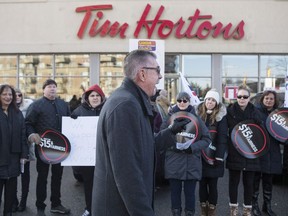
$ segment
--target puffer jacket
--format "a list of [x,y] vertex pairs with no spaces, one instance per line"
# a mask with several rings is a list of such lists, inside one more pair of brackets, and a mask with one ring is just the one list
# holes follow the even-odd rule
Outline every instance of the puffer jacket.
[[64,101],[60,99],[56,98],[55,100],[50,100],[45,97],[43,97],[33,102],[28,108],[26,115],[25,121],[27,133],[28,138],[30,134],[35,133],[39,133],[40,135],[47,129],[53,129],[58,131],[61,132],[62,122],[62,116],[70,116],[70,110],[68,104]]
[[[270,144],[270,148],[268,152],[264,155],[260,157],[261,171],[261,172],[271,174],[281,174],[282,172],[282,164],[280,146],[280,142],[275,139],[270,135],[269,134]],[[261,112],[262,116],[263,122],[266,122],[266,120],[270,113],[274,111],[275,110],[268,111],[266,107],[265,107],[263,103],[259,103],[261,104],[257,105],[257,109]],[[266,128],[266,123],[265,126]]]
[[229,131],[228,148],[228,156],[226,162],[226,168],[233,170],[257,171],[260,171],[260,163],[259,158],[254,159],[250,159],[246,158],[239,153],[238,152],[234,146],[231,140],[231,134],[234,127],[235,126],[240,122],[246,120],[253,119],[257,122],[261,122],[261,115],[260,113],[253,104],[249,102],[245,110],[243,112],[237,102],[235,103],[230,105],[227,109],[227,119]]
[[[224,175],[224,164],[225,154],[227,154],[227,142],[228,128],[226,116],[227,112],[226,108],[224,104],[220,103],[220,105],[219,103],[220,109],[219,113],[217,113],[215,121],[213,124],[210,121],[210,115],[208,115],[208,117],[205,123],[209,130],[209,131],[212,130],[216,131],[216,135],[212,136],[211,137],[213,145],[214,146],[216,147],[215,157],[218,158],[223,159],[223,163],[219,163],[215,165],[212,165],[208,164],[203,158],[202,161],[203,166],[202,173],[202,177],[211,177],[209,178],[223,177]],[[196,109],[196,113],[198,114],[201,107],[206,105],[202,103],[198,105]]]
[[[198,115],[197,117],[200,129],[202,134],[198,141],[195,142],[189,147],[192,151],[192,153],[188,151],[180,151],[176,149],[168,149],[165,154],[165,178],[168,179],[191,180],[192,179],[200,180],[202,177],[202,163],[201,150],[209,146],[211,140],[209,132],[203,121],[202,121]],[[169,111],[169,116],[170,116],[177,112],[181,111],[185,111],[190,113],[196,116],[195,110],[191,105],[185,110],[180,110],[176,104]],[[168,120],[166,120],[161,127],[163,129],[168,127]],[[171,138],[170,142],[175,142],[175,140]]]

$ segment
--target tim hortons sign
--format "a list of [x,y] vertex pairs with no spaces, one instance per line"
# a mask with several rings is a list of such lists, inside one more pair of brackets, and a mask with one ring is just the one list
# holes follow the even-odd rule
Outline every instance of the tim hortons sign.
[[[143,32],[147,34],[147,38],[150,39],[153,34],[157,34],[161,39],[166,39],[171,36],[173,36],[179,39],[186,38],[191,39],[196,38],[201,39],[205,39],[209,37],[216,38],[221,36],[226,40],[230,39],[239,40],[243,38],[245,34],[244,29],[245,22],[242,19],[236,26],[231,23],[225,24],[221,22],[212,22],[212,15],[203,15],[199,9],[194,10],[194,14],[186,18],[181,17],[177,20],[164,19],[162,15],[165,9],[165,6],[160,6],[153,20],[146,17],[152,17],[151,10],[152,8],[150,4],[147,4],[142,14],[137,22],[137,24],[133,34],[135,38],[138,38],[139,34]],[[107,4],[105,5],[97,5],[85,6],[76,8],[76,13],[83,13],[84,16],[82,21],[78,30],[77,36],[81,39],[86,35],[90,37],[94,37],[98,36],[105,37],[107,36],[114,37],[118,36],[122,39],[126,38],[127,32],[129,29],[129,24],[125,22],[120,24],[118,21],[111,21],[105,17],[108,15],[104,11],[113,9],[112,5]]]

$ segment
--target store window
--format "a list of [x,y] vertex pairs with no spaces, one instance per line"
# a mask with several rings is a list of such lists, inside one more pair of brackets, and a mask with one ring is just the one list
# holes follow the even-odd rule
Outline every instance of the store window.
[[266,90],[268,89],[273,90],[280,92],[284,92],[285,90],[285,77],[287,73],[288,63],[288,56],[286,55],[264,55],[260,56],[260,67],[261,87],[261,91]]
[[107,96],[111,95],[111,94],[115,89],[121,85],[124,76],[123,71],[123,67],[124,59],[126,55],[122,54],[101,54],[100,57],[100,86]]
[[42,89],[42,85],[44,81],[48,78],[54,77],[53,76],[53,60],[52,55],[20,55],[19,58],[19,87],[24,94],[25,92],[25,97],[29,97],[30,98],[35,99],[42,96],[43,92]]
[[211,89],[212,74],[211,65],[211,55],[183,55],[182,71],[193,89],[197,94],[200,100],[203,99],[203,98],[208,90]]
[[0,84],[9,84],[13,86],[17,86],[17,79],[14,78],[17,77],[17,56],[10,55],[8,56],[0,56]]
[[82,54],[76,55],[55,55],[55,76],[54,78],[57,83],[57,90],[60,97],[66,101],[69,101],[75,94],[77,98],[81,97],[85,90],[89,88],[90,84],[90,63],[88,54]]
[[251,96],[258,92],[258,84],[259,80],[258,75],[258,55],[222,55],[222,83],[223,95],[226,103],[230,103],[236,100],[236,96],[237,90],[239,85],[247,85],[251,90]]

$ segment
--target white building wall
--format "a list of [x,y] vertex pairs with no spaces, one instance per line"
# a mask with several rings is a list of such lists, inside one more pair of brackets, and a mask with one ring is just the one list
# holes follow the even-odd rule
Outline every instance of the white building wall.
[[[0,0],[0,54],[15,53],[101,53],[128,52],[129,38],[135,38],[133,34],[137,26],[137,22],[140,18],[147,4],[150,4],[152,7],[149,13],[149,20],[154,18],[160,6],[164,6],[165,8],[160,19],[170,20],[175,23],[182,17],[188,24],[188,17],[194,15],[196,9],[200,10],[200,15],[213,15],[209,21],[213,24],[221,21],[224,25],[232,23],[234,29],[242,19],[245,23],[244,30],[246,35],[240,40],[231,39],[225,40],[222,36],[217,38],[208,37],[202,40],[196,38],[188,39],[187,38],[177,39],[172,33],[165,41],[165,51],[179,53],[288,53],[288,30],[287,26],[288,14],[288,1],[280,0],[190,0],[183,1],[179,0],[153,0],[149,1],[137,0],[91,1],[75,0],[32,0],[28,1],[20,0]],[[98,36],[92,37],[88,36],[87,31],[82,39],[77,37],[77,33],[85,13],[76,13],[74,9],[88,5],[112,4],[113,10],[102,10],[104,14],[103,20],[99,21],[103,24],[104,20],[109,19],[113,24],[116,20],[121,24],[128,22],[129,26],[126,32],[126,38],[122,40],[119,36],[113,37],[108,36],[102,37]],[[151,39],[160,39],[157,34],[157,30],[160,24],[157,24]],[[138,38],[147,38],[147,32],[143,28]],[[92,12],[95,18],[96,11]],[[203,21],[197,21],[198,24]]]

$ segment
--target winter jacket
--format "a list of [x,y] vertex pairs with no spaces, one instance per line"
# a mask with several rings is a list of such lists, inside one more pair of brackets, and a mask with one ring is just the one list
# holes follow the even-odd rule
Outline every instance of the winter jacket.
[[11,106],[9,106],[8,111],[8,117],[1,109],[0,112],[0,179],[5,179],[18,176],[20,173],[20,158],[28,158],[28,148],[26,136],[25,126],[23,114],[20,110],[17,110]]
[[[282,172],[282,162],[281,157],[282,159],[280,148],[280,142],[275,139],[270,135],[269,134],[270,144],[270,148],[268,152],[264,155],[260,157],[261,171],[261,172],[271,174],[281,174]],[[275,110],[268,111],[266,107],[265,107],[263,103],[260,103],[257,107],[257,109],[261,112],[262,116],[263,122],[266,122],[266,120],[270,113],[274,111]],[[266,128],[266,123],[265,126]]]
[[246,158],[239,153],[238,152],[234,146],[231,140],[231,133],[233,129],[239,122],[250,119],[254,119],[258,123],[262,122],[261,119],[261,115],[260,113],[253,104],[249,102],[245,110],[244,111],[242,110],[237,102],[234,102],[236,103],[230,105],[227,109],[227,119],[229,131],[228,148],[228,156],[226,162],[226,168],[233,170],[257,171],[260,171],[260,163],[259,158],[254,159],[250,159]]
[[28,138],[30,134],[35,133],[39,133],[40,135],[46,130],[50,128],[58,131],[61,132],[62,122],[62,116],[70,116],[70,110],[68,104],[64,101],[60,99],[56,98],[55,100],[50,100],[45,97],[43,97],[33,102],[28,108],[26,115],[25,121],[27,133]]
[[[200,180],[202,177],[202,163],[201,150],[209,146],[211,141],[208,129],[200,118],[201,117],[197,116],[198,121],[200,130],[202,134],[198,141],[194,142],[190,147],[192,154],[188,151],[182,151],[170,149],[167,150],[165,156],[165,178],[168,179],[191,180],[192,179]],[[176,104],[169,110],[169,116],[170,116],[177,112],[181,111],[185,111],[195,115],[195,110],[191,105],[185,110],[180,110]],[[161,127],[162,128],[168,127],[168,121],[165,121]],[[170,142],[175,142],[175,140],[170,140]]]
[[[227,154],[227,148],[228,128],[226,116],[227,113],[226,108],[221,102],[220,104],[220,110],[218,114],[217,112],[216,118],[214,123],[212,124],[210,120],[210,115],[206,116],[208,117],[205,123],[209,130],[216,131],[216,133],[212,136],[211,134],[212,143],[216,148],[215,157],[223,160],[223,162],[216,163],[215,165],[211,165],[206,162],[203,158],[203,154],[202,157],[202,177],[207,177],[211,178],[222,177],[224,176],[224,166],[225,154]],[[196,113],[198,114],[201,106],[205,106],[205,103],[200,103],[196,109]]]
[[152,108],[148,97],[143,90],[138,87],[132,80],[125,78],[121,86],[116,90],[112,94],[105,103],[101,111],[99,118],[97,130],[96,162],[94,176],[93,188],[92,211],[92,216],[126,216],[130,215],[145,216],[154,216],[153,204],[154,196],[155,147],[154,145],[153,118]]

